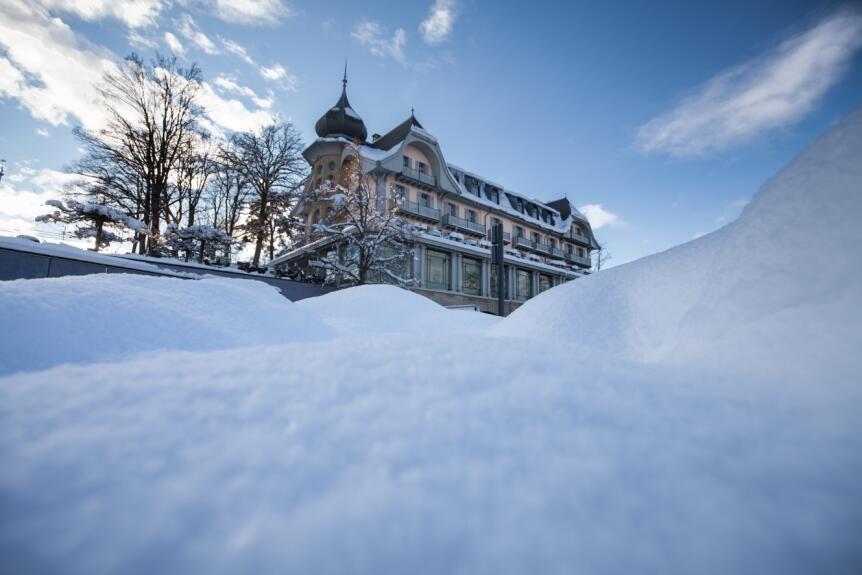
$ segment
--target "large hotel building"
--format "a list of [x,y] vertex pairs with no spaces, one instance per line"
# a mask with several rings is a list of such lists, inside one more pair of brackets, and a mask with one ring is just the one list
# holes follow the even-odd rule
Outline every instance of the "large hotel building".
[[[315,190],[327,181],[339,182],[344,164],[355,156],[354,144],[358,142],[362,174],[379,199],[378,210],[397,209],[401,218],[418,225],[413,250],[414,257],[407,270],[414,280],[411,289],[447,306],[472,306],[490,313],[496,313],[497,273],[491,261],[491,228],[494,223],[503,223],[505,245],[506,313],[511,312],[524,301],[554,286],[590,273],[592,251],[600,248],[586,219],[566,198],[543,202],[507,189],[501,185],[447,162],[437,139],[427,131],[413,115],[381,137],[375,133],[369,141],[365,124],[348,102],[345,77],[340,100],[315,123],[317,138],[303,153],[311,168],[306,191]],[[277,269],[314,274],[312,262],[334,247],[324,240],[308,236],[306,240],[271,262]],[[311,224],[317,222],[327,207],[319,202],[301,202],[295,214]],[[320,277],[321,281],[338,284],[340,277]],[[397,203],[387,202],[392,190],[399,196]]]

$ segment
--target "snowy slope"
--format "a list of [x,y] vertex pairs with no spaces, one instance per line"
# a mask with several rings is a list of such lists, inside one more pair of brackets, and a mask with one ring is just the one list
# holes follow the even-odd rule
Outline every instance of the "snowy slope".
[[3,328],[0,332],[0,375],[20,370],[42,369],[63,363],[84,363],[128,358],[143,352],[162,350],[207,350],[293,341],[322,339],[331,336],[331,331],[317,319],[282,297],[275,288],[259,282],[210,278],[191,280],[120,274],[105,274],[44,279],[0,282],[0,316]]
[[[862,211],[862,110],[855,112],[813,144],[760,190],[738,220],[717,232],[656,255],[582,279],[532,299],[494,329],[502,336],[554,337],[574,347],[602,351],[639,360],[656,361],[712,360],[728,363],[770,364],[839,358],[844,362],[857,360],[858,354],[848,353],[862,338],[862,260],[855,246],[862,245],[862,226],[857,224]],[[783,354],[780,362],[774,353],[763,353],[767,349]]]
[[[449,313],[416,296],[381,286],[337,293],[294,305],[253,282],[226,280],[136,282],[103,290],[100,282],[67,284],[61,279],[0,285],[0,317],[20,318],[3,335],[0,358],[34,370],[49,361],[26,318],[48,322],[56,335],[74,320],[79,340],[107,324],[118,333],[156,333],[151,326],[175,316],[194,327],[170,341],[182,349],[114,363],[58,367],[0,378],[0,573],[634,573],[763,574],[856,573],[862,565],[862,462],[859,293],[858,230],[862,114],[844,120],[763,188],[737,224],[673,250],[555,288],[484,331],[472,319],[449,329]],[[798,272],[798,227],[812,216],[827,224],[805,256],[827,247],[833,263],[807,284]],[[142,310],[120,318],[113,297],[121,286]],[[53,354],[89,353],[85,345],[68,339],[45,343]],[[106,348],[120,354],[135,342],[104,336]],[[210,351],[241,339],[246,343],[287,343]]]
[[393,286],[379,285],[368,285],[337,291],[326,295],[299,301],[296,305],[320,318],[339,335],[363,337],[367,335],[401,333],[415,336],[457,334],[485,329],[498,322],[495,316],[469,311],[447,309],[425,297]]

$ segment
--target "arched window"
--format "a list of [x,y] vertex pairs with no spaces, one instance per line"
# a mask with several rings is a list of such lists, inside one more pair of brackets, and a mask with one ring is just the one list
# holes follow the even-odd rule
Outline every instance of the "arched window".
[[313,214],[312,217],[311,224],[314,225],[318,224],[320,220],[320,210],[316,209]]
[[328,170],[330,171],[334,171],[336,166],[334,161],[330,161],[328,164]]

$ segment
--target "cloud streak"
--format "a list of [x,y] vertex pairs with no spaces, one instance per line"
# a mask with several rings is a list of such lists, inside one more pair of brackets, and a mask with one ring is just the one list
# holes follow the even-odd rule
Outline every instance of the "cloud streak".
[[658,116],[640,127],[635,140],[635,147],[645,154],[662,153],[677,157],[707,155],[756,138],[771,131],[797,123],[813,110],[827,91],[840,80],[851,59],[862,44],[862,12],[855,9],[844,9],[830,15],[803,32],[788,38],[763,54],[719,74],[696,89],[673,109]]
[[452,32],[458,13],[456,0],[435,0],[429,10],[427,17],[420,24],[419,29],[423,39],[429,45],[437,45],[447,40]]
[[591,226],[595,230],[599,229],[606,226],[611,227],[617,227],[624,226],[625,222],[616,214],[606,209],[600,204],[588,204],[577,209],[585,215]]
[[368,49],[373,55],[384,58],[390,57],[403,65],[407,63],[404,52],[404,48],[407,38],[405,30],[398,28],[390,39],[387,38],[382,27],[378,22],[367,20],[362,20],[355,25],[351,35],[355,40]]

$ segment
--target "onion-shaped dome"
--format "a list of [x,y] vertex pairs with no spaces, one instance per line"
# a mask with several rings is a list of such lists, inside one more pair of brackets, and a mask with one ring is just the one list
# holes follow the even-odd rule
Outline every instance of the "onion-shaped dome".
[[317,122],[315,126],[316,133],[319,137],[336,136],[342,136],[352,139],[357,139],[364,142],[367,137],[367,130],[363,120],[350,106],[346,92],[347,79],[345,67],[345,75],[343,81],[343,90],[340,98],[334,107],[327,111]]

